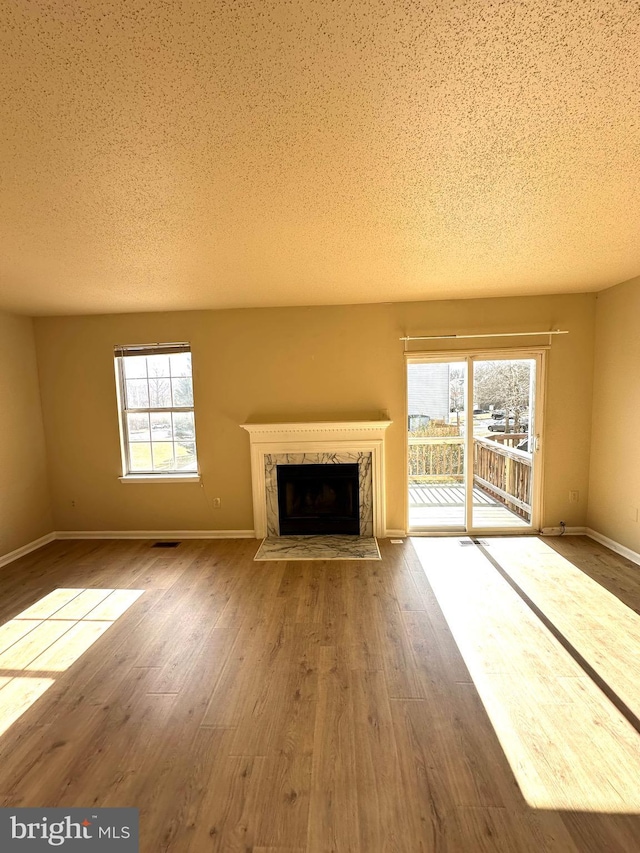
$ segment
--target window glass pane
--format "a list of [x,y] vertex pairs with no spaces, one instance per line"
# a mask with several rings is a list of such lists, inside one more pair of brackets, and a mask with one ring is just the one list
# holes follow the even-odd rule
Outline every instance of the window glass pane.
[[474,363],[474,474],[480,490],[479,495],[483,502],[474,502],[472,524],[476,528],[512,528],[525,527],[531,523],[533,469],[530,443],[534,427],[531,417],[535,384],[535,360],[522,358],[506,359],[492,359],[478,358]]
[[183,378],[172,379],[173,401],[173,406],[193,406],[193,400],[192,379],[184,377],[186,378]]
[[180,441],[175,443],[176,462],[176,466],[179,470],[186,471],[194,471],[197,469],[195,449],[195,442]]
[[195,436],[194,421],[194,416],[193,412],[174,412],[173,416],[174,438],[182,441],[187,440],[194,440]]
[[153,471],[169,471],[174,469],[174,454],[172,442],[154,442],[152,445],[153,461]]
[[134,442],[144,441],[148,442],[150,439],[149,415],[146,413],[127,414],[127,429],[129,441]]
[[170,380],[163,378],[157,378],[149,377],[149,406],[152,408],[162,408],[171,406],[171,393]]
[[129,444],[131,472],[151,471],[151,445],[148,443],[133,443]]
[[179,353],[170,356],[170,368],[172,377],[191,377],[191,353]]
[[149,406],[147,379],[127,379],[126,384],[127,408],[145,408]]
[[154,355],[147,358],[148,373],[149,377],[162,377],[169,376],[169,355]]
[[166,413],[152,412],[150,416],[151,420],[151,437],[153,442],[172,440],[172,432],[171,413]]
[[143,356],[122,357],[122,362],[124,366],[124,374],[127,379],[142,378],[147,378],[146,356]]
[[[197,472],[196,456],[191,353],[159,354],[151,347],[145,355],[118,357],[116,352],[116,362],[121,380],[124,384],[121,416],[126,419],[124,425],[127,441],[128,473],[144,473]],[[158,411],[164,409],[179,411]]]
[[466,493],[465,470],[467,464],[464,435],[467,408],[465,391],[467,374],[465,362],[444,361],[436,362],[409,363],[407,371],[409,507],[409,526],[414,529],[464,528],[466,521]]

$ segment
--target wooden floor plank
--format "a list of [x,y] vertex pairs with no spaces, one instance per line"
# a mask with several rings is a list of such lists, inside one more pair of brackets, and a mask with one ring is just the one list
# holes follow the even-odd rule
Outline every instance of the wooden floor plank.
[[358,798],[359,794],[355,765],[355,733],[353,704],[350,691],[349,672],[337,647],[325,646],[320,649],[319,664],[318,704],[315,720],[307,849],[310,853],[326,853],[327,849],[348,853],[360,853]]
[[245,853],[254,847],[264,806],[264,798],[260,796],[264,786],[264,770],[267,759],[263,757],[232,756],[221,760],[204,793],[196,816],[194,831],[185,853],[201,853],[206,850],[215,853]]
[[[210,780],[227,753],[226,745],[230,730],[218,728],[197,728],[195,733],[188,727],[177,732],[171,731],[173,748],[163,750],[148,775],[152,782],[143,787],[136,799],[144,832],[144,844],[148,849],[176,853],[182,853],[189,848],[196,830],[199,809],[210,784]],[[183,759],[186,753],[192,758],[188,765]]]
[[412,853],[416,848],[415,840],[421,836],[420,814],[413,797],[406,797],[402,777],[389,698],[384,673],[380,671],[369,672],[351,671],[350,676],[350,690],[352,698],[355,739],[355,768],[358,787],[367,795],[358,799],[359,832],[360,846],[363,851],[382,850],[392,853]]

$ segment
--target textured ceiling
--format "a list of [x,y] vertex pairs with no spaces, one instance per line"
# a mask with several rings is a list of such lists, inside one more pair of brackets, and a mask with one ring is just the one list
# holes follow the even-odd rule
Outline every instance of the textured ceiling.
[[562,0],[459,2],[455,0],[209,0],[3,0],[0,17],[0,308],[36,314],[397,301],[599,289],[640,274],[640,8],[636,0]]

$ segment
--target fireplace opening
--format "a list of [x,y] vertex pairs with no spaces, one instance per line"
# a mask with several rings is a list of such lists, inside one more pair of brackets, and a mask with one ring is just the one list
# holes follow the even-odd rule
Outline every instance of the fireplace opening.
[[349,464],[321,464],[277,465],[277,481],[280,535],[346,534],[360,535],[359,504],[359,482],[358,463]]

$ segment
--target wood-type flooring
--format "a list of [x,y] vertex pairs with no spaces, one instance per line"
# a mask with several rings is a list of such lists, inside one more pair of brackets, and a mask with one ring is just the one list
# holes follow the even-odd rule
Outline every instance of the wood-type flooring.
[[[484,539],[479,546],[467,539],[380,540],[382,561],[253,562],[256,540],[183,541],[176,549],[154,549],[147,541],[57,541],[0,570],[0,806],[133,806],[139,808],[142,853],[486,853],[629,853],[640,849],[640,735],[631,722],[640,711],[640,568],[584,537]],[[620,698],[630,715],[625,718],[517,592],[524,592]]]

